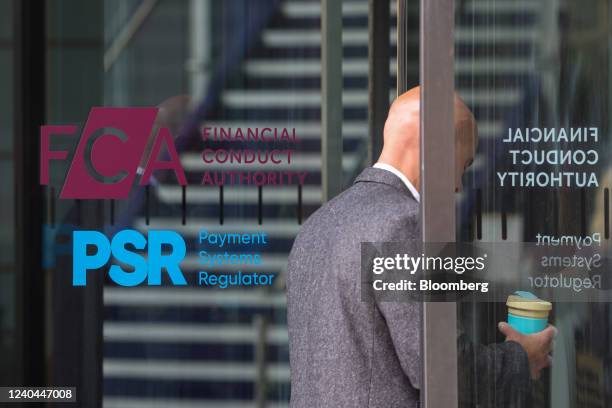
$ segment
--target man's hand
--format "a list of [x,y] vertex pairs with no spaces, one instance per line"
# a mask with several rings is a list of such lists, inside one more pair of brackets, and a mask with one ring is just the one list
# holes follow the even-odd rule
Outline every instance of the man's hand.
[[550,354],[552,350],[553,343],[552,341],[558,330],[554,326],[550,325],[545,329],[537,333],[529,335],[525,335],[515,330],[507,322],[500,322],[498,326],[501,333],[506,337],[505,341],[514,341],[520,344],[526,352],[528,357],[531,375],[532,380],[539,379],[541,370],[551,365],[551,358]]

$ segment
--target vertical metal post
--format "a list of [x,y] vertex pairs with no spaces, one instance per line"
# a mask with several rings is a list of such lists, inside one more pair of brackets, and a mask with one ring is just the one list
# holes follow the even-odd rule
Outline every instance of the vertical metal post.
[[397,71],[396,69],[397,93],[398,96],[407,90],[407,11],[407,0],[397,0],[397,12],[396,16],[397,20],[397,40],[396,45]]
[[256,373],[255,396],[255,406],[258,408],[265,408],[266,404],[267,384],[267,361],[266,357],[267,335],[267,321],[264,315],[257,315],[254,320],[254,323],[256,332],[255,357]]
[[322,167],[321,171],[322,181],[322,199],[324,203],[336,195],[342,190],[343,173],[342,162],[342,121],[343,117],[342,96],[343,79],[342,74],[342,2],[335,0],[321,0],[321,96],[322,100],[321,109],[321,141]]
[[212,43],[213,45],[212,33],[210,29],[212,17],[212,2],[209,0],[190,0],[189,7],[190,16],[189,21],[190,47],[191,56],[188,63],[188,67],[190,83],[190,93],[193,101],[198,101],[202,99],[204,91],[208,85],[210,79],[212,62]]
[[368,89],[369,93],[368,104],[368,125],[370,141],[369,148],[369,163],[375,163],[382,150],[384,125],[389,107],[389,91],[390,75],[389,71],[390,25],[390,7],[389,0],[369,0],[369,17],[368,21],[369,35],[368,54],[369,72]]
[[32,0],[14,1],[14,105],[15,221],[15,248],[17,300],[17,313],[19,357],[22,363],[22,369],[18,376],[21,385],[42,386],[46,385],[45,326],[46,295],[45,278],[42,268],[42,235],[41,230],[44,211],[44,195],[39,182],[39,129],[45,120],[46,17],[45,19],[46,3]]
[[[424,242],[451,242],[455,240],[455,215],[454,178],[455,166],[454,103],[454,0],[421,0],[420,6],[421,20],[420,30],[421,140],[421,207],[422,237]],[[452,408],[458,406],[456,304],[452,302],[426,302],[423,307],[422,355],[423,359],[422,406],[426,408]]]
[[[78,385],[78,397],[82,406],[93,407],[102,407],[103,391],[103,370],[102,366],[104,345],[103,328],[104,313],[103,308],[103,298],[104,276],[96,273],[88,282],[86,287],[81,292],[80,297],[82,301],[82,311],[75,312],[74,317],[81,319],[82,324],[74,325],[80,329],[80,351],[81,355],[77,357],[80,365],[77,372],[83,377],[71,383]],[[83,229],[96,230],[102,230],[103,215],[103,201],[99,200],[85,202],[84,208],[86,216],[83,225]],[[78,291],[65,291],[63,296],[70,296],[76,299]],[[63,370],[70,370],[70,362],[64,363]],[[66,318],[62,323],[62,331],[65,327]],[[56,319],[54,323],[56,328],[60,327]],[[73,368],[72,376],[76,372]],[[71,367],[79,367],[75,364]]]

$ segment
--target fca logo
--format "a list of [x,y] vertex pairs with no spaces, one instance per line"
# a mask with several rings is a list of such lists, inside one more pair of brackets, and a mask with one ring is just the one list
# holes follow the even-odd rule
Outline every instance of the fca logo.
[[[126,270],[122,266],[115,264],[110,267],[109,274],[111,280],[122,286],[136,286],[142,284],[146,279],[148,285],[161,285],[162,268],[166,270],[173,285],[186,285],[187,283],[179,266],[186,253],[186,246],[182,237],[174,231],[148,231],[148,249],[146,259],[133,250],[143,251],[147,246],[147,240],[140,232],[133,230],[124,230],[117,233],[110,243],[105,235],[97,231],[73,231],[73,286],[85,286],[87,271],[101,268],[106,265],[112,255],[117,262],[130,267],[131,270]],[[95,253],[88,255],[88,249],[95,249]],[[166,253],[162,254],[162,246],[167,249]]]
[[[141,180],[140,185],[148,184],[153,171],[161,169],[173,170],[180,184],[186,186],[186,178],[177,153],[171,133],[167,128],[161,128],[156,135],[151,135],[158,110],[157,108],[118,108],[94,107],[90,112],[60,195],[61,199],[118,199],[127,198],[138,169],[139,164],[147,160]],[[60,150],[50,150],[50,139],[52,135],[66,134],[74,135],[78,128],[72,125],[60,126],[41,126],[40,183],[46,186],[49,182],[49,160],[66,160],[69,152]],[[170,160],[158,161],[158,157],[164,143]],[[151,136],[155,136],[150,157],[143,157]]]

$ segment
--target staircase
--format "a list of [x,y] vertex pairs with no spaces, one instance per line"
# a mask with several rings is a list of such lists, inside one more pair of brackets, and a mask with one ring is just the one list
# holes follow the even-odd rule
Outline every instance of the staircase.
[[[163,183],[156,191],[156,201],[169,210],[152,217],[148,226],[143,216],[136,221],[136,229],[175,229],[194,243],[201,228],[217,232],[268,232],[270,244],[263,253],[263,265],[243,269],[277,274],[274,288],[230,289],[221,290],[198,287],[126,288],[107,286],[104,290],[104,408],[194,407],[231,408],[255,407],[262,368],[258,363],[258,341],[265,335],[265,399],[268,407],[287,407],[290,393],[285,299],[283,275],[287,256],[299,227],[297,216],[297,187],[263,187],[262,192],[262,226],[258,225],[258,190],[254,187],[224,187],[224,225],[219,224],[219,188],[190,185],[187,189],[187,223],[182,225],[180,213],[182,188]],[[224,90],[214,116],[205,122],[208,127],[295,127],[300,140],[299,155],[291,169],[310,172],[302,192],[303,215],[306,219],[321,203],[320,110],[320,2],[316,0],[287,0],[282,5],[282,14],[263,32],[261,46],[243,63],[241,76]],[[480,137],[486,139],[499,134],[504,113],[521,99],[518,78],[530,68],[536,11],[534,1],[496,1],[493,8],[485,1],[467,1],[457,23],[456,71],[459,92],[474,109],[477,118],[481,115],[495,120],[479,123]],[[344,182],[362,166],[367,138],[368,0],[344,0],[343,5],[344,92],[343,155]],[[194,178],[204,170],[198,150],[183,153],[181,159],[189,177]],[[194,251],[183,265],[191,280],[200,268]],[[392,4],[392,57],[395,53],[395,8]],[[409,21],[418,23],[418,10],[412,6]],[[390,67],[395,84],[396,61],[393,56]],[[412,75],[418,75],[418,63],[409,66]],[[414,36],[411,46],[415,51],[418,45]],[[396,93],[390,83],[390,97]],[[491,21],[497,22],[493,32]]]

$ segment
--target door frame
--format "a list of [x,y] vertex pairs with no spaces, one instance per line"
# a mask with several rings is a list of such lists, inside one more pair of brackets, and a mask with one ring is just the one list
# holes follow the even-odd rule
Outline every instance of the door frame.
[[[421,173],[420,178],[420,218],[423,242],[455,242],[456,232],[454,184],[455,159],[454,124],[454,0],[420,0],[419,56],[420,110]],[[422,310],[421,352],[422,358],[421,404],[424,408],[458,407],[457,320],[456,302],[424,302]],[[397,77],[398,95],[407,90],[407,23],[408,0],[398,0],[397,24],[398,30],[397,48],[398,62]]]

